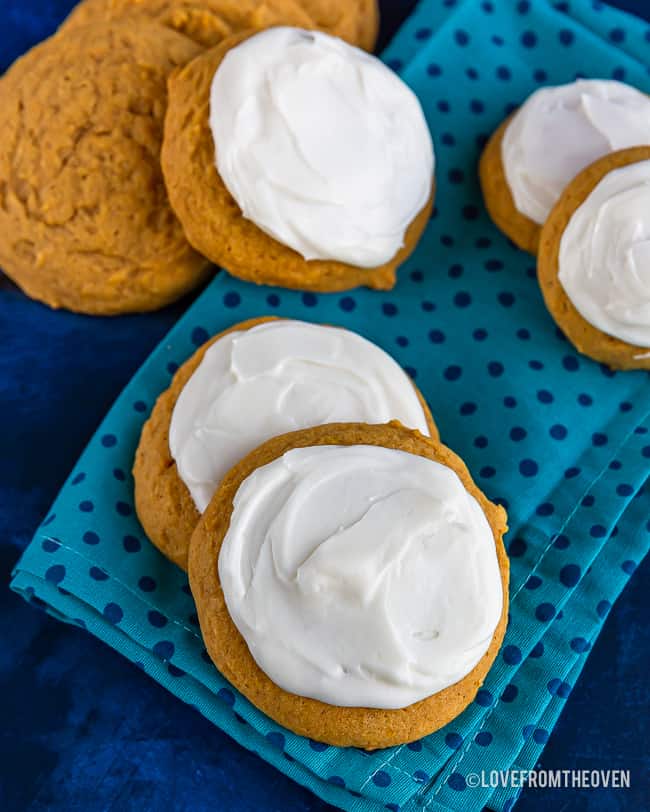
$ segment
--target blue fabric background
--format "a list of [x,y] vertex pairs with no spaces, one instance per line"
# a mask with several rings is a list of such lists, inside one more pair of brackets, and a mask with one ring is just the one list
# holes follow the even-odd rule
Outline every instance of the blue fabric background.
[[[105,322],[101,323],[96,320],[90,320],[63,314],[50,314],[35,305],[31,305],[38,311],[40,317],[38,325],[34,319],[31,335],[24,337],[24,327],[21,333],[12,335],[8,334],[11,340],[11,346],[20,348],[20,341],[27,338],[35,343],[28,346],[27,351],[22,357],[21,367],[27,367],[23,370],[25,386],[21,388],[17,375],[9,379],[11,383],[11,391],[14,398],[20,402],[20,407],[23,412],[30,412],[32,408],[45,407],[47,408],[51,406],[49,398],[44,404],[29,403],[30,384],[42,398],[43,392],[42,376],[39,382],[39,376],[44,374],[39,365],[47,362],[50,366],[46,367],[45,375],[51,375],[55,371],[59,371],[60,367],[52,364],[52,356],[66,360],[69,366],[71,356],[75,358],[75,362],[80,364],[86,362],[84,367],[85,373],[83,380],[81,376],[77,379],[80,384],[75,398],[70,398],[70,392],[67,400],[60,398],[66,409],[78,410],[79,419],[87,418],[88,401],[89,397],[87,382],[89,369],[94,371],[93,386],[97,387],[98,392],[91,392],[92,397],[97,393],[101,398],[101,388],[105,383],[103,376],[102,365],[107,363],[110,357],[111,366],[117,362],[121,353],[127,358],[133,354],[133,347],[128,345],[137,329],[147,319],[150,323],[157,319],[164,319],[165,313],[157,316],[118,320],[113,320],[109,323]],[[139,781],[141,775],[147,775],[147,766],[138,757],[133,764],[127,754],[133,746],[133,737],[138,744],[138,734],[133,732],[137,730],[137,721],[132,720],[130,716],[133,712],[131,698],[129,697],[123,702],[128,704],[128,711],[126,715],[123,709],[112,718],[108,714],[107,721],[118,724],[118,730],[121,736],[120,741],[121,751],[115,750],[112,740],[108,746],[104,740],[102,748],[92,747],[84,751],[82,761],[76,765],[74,779],[67,777],[68,781],[61,781],[50,796],[47,795],[47,785],[39,788],[40,800],[37,800],[35,808],[39,808],[37,803],[41,802],[41,808],[46,808],[57,801],[57,792],[68,798],[67,807],[64,802],[63,808],[71,808],[73,802],[80,803],[79,808],[88,808],[89,795],[84,801],[83,786],[79,786],[79,780],[82,773],[88,782],[86,787],[91,789],[99,783],[99,789],[108,793],[112,791],[113,795],[108,794],[107,798],[115,802],[118,809],[134,804],[142,805],[143,798],[147,803],[147,798],[151,799],[152,788],[148,782]],[[16,762],[16,767],[12,766],[11,774],[18,779],[25,773],[20,770],[30,769],[44,769],[49,772],[48,767],[52,767],[59,757],[59,753],[65,746],[66,736],[74,739],[76,731],[75,722],[79,727],[79,731],[82,736],[88,736],[90,732],[94,732],[95,724],[93,718],[87,718],[88,714],[84,715],[83,709],[76,704],[88,697],[88,691],[92,696],[96,690],[93,685],[85,685],[85,691],[81,686],[77,685],[73,675],[66,675],[64,682],[61,672],[61,662],[57,668],[56,661],[62,654],[58,652],[54,663],[50,663],[50,668],[45,668],[45,674],[41,676],[36,668],[37,673],[47,681],[49,680],[48,685],[70,689],[70,695],[63,703],[63,708],[57,708],[62,714],[58,721],[61,729],[57,731],[60,735],[57,747],[48,746],[49,742],[43,742],[41,736],[37,736],[37,741],[33,741],[33,746],[38,746],[42,748],[40,755],[34,750],[20,758],[16,741],[15,734],[7,743],[8,749],[12,751],[13,755],[12,765]],[[19,485],[22,492],[29,488],[31,484],[41,483],[47,472],[47,465],[55,468],[59,461],[53,453],[49,453],[45,459],[39,456],[38,461],[38,468],[26,464],[23,470],[19,464],[16,471],[16,461],[23,460],[27,461],[24,449],[29,446],[38,452],[38,442],[47,442],[48,450],[52,449],[55,453],[57,443],[66,442],[63,432],[58,432],[58,427],[77,418],[74,412],[68,416],[55,414],[50,415],[50,423],[51,431],[45,434],[45,440],[33,434],[34,426],[40,425],[32,419],[31,425],[26,421],[25,425],[29,429],[27,433],[32,435],[27,439],[18,432],[11,432],[3,439],[7,442],[9,455],[3,455],[3,459],[10,459],[13,463],[12,468],[8,470],[9,480],[12,485]],[[169,772],[173,771],[173,775],[178,794],[177,808],[184,808],[185,804],[189,808],[195,808],[201,804],[200,795],[204,776],[191,770],[181,770],[182,776],[175,767],[168,767]],[[66,348],[63,349],[55,343],[44,341],[42,335],[38,341],[39,335],[38,330],[46,327],[49,316],[53,324],[60,320],[66,320],[73,327],[66,336],[68,340],[72,339],[69,353]],[[246,286],[228,285],[223,289],[227,294],[234,294],[240,291],[240,301],[233,309],[231,320],[242,317],[248,314],[246,308],[257,307],[259,313],[259,302],[264,300],[258,296],[256,301],[255,295],[251,294],[251,301],[247,301]],[[444,415],[444,421],[448,421],[446,427],[441,419],[443,436],[447,427],[447,433],[456,434],[456,446],[460,440],[459,432],[467,427],[472,427],[472,411],[468,406],[463,414],[462,410],[460,416],[465,419],[460,420],[450,412]],[[93,326],[93,333],[106,342],[105,345],[104,356],[98,358],[92,347],[88,347],[84,340],[74,342],[74,332],[79,332],[85,323]],[[386,325],[399,324],[399,314],[394,311],[392,306],[394,302],[389,298],[383,298],[380,318],[382,326],[374,328],[366,322],[365,329],[372,333],[372,329],[381,329],[391,334],[395,331]],[[511,294],[515,291],[513,302],[507,295],[499,297],[499,304],[506,309],[511,308],[519,295],[526,296],[530,286],[529,282],[524,281],[520,291],[511,285],[507,290],[501,291],[501,294]],[[395,335],[395,352],[403,363],[420,365],[418,359],[409,359],[409,353],[402,339],[403,332]],[[299,301],[298,297],[291,297],[287,296],[285,302],[285,309],[288,305],[290,310],[299,310],[301,315],[305,315],[305,309],[314,306],[309,298]],[[12,792],[11,798],[19,802],[20,793],[31,792],[34,786],[25,787],[25,781],[15,780],[12,784],[8,784]],[[63,389],[69,385],[69,381],[57,375],[52,379],[52,391],[59,398]],[[25,629],[24,624],[16,625],[12,621],[13,636],[19,645],[25,646]],[[231,775],[234,783],[225,782],[226,787],[232,787],[234,792],[233,799],[249,788],[236,785],[242,777],[235,772]],[[169,745],[171,739],[173,758],[180,757],[178,750],[173,744],[173,733],[161,723],[165,731],[164,735],[165,745]],[[444,360],[446,370],[450,370],[455,366],[453,357],[447,357],[446,348],[437,348],[441,354],[439,357]],[[126,342],[121,345],[119,341],[119,325],[121,321],[132,330],[128,334]],[[18,303],[18,307],[26,304],[22,298],[9,287],[7,302]],[[462,277],[463,271],[449,265],[449,280],[457,280]],[[9,707],[11,712],[15,712],[17,721],[25,712],[25,707],[18,707],[18,703],[12,702]],[[454,296],[462,292],[463,282],[448,282],[449,290],[455,291]],[[415,291],[420,280],[417,278],[418,268],[412,265],[413,274],[411,288]],[[498,366],[493,366],[487,370],[490,378],[500,378]],[[272,804],[278,808],[285,808],[291,804],[276,798]],[[83,640],[84,651],[92,650],[92,644],[87,637]],[[525,389],[530,387],[531,383],[518,378],[517,386],[521,386]],[[489,466],[483,466],[486,470],[481,474],[487,481],[493,477],[488,471]],[[9,646],[9,651],[3,653],[13,660],[17,652]],[[254,766],[257,773],[265,770],[261,762],[255,762]],[[397,293],[394,301],[399,301],[401,308],[403,301],[408,312],[408,301],[399,298]],[[436,337],[431,339],[433,344],[437,345],[444,343],[436,333]],[[154,765],[160,762],[155,756],[149,754],[150,764]],[[469,454],[476,454],[474,458],[478,467],[480,456],[476,451],[472,452],[467,447]],[[162,701],[165,707],[165,717],[168,712],[169,701],[166,696]],[[65,474],[71,466],[71,460],[68,456],[66,468],[59,473]],[[456,373],[450,372],[444,378],[448,381],[453,380]],[[215,754],[211,750],[205,757],[211,762]],[[15,506],[24,509],[29,508],[29,504],[24,502]],[[7,363],[16,364],[15,352],[11,359],[7,358]],[[11,698],[11,690],[3,692],[3,698]],[[14,523],[12,530],[15,535],[15,524],[19,518],[14,515],[12,518]],[[427,38],[416,33],[415,40],[420,41]],[[24,724],[20,725],[21,734],[25,736],[26,730]],[[81,675],[80,683],[85,684],[86,672]],[[521,436],[518,441],[511,435],[512,442],[519,442],[526,439]],[[119,720],[124,718],[124,714],[128,720],[128,724],[122,724]],[[598,796],[590,796],[594,804],[598,802]],[[20,675],[20,679],[25,679],[25,670],[23,669]],[[525,500],[521,499],[523,515],[527,515],[523,507]],[[470,221],[474,219],[473,213],[467,212]],[[44,699],[50,699],[54,696],[51,691]],[[39,500],[37,491],[32,494],[35,500]],[[538,514],[541,518],[545,517],[545,509]],[[411,302],[419,304],[420,300],[413,298]],[[41,711],[38,718],[48,715]],[[532,366],[532,376],[538,371]],[[574,365],[576,361],[569,361],[569,367]],[[230,761],[227,766],[229,770],[233,770]],[[200,334],[193,337],[195,341],[199,340]],[[13,689],[17,690],[16,680],[14,680]],[[34,470],[38,470],[38,477],[34,477]],[[47,645],[50,640],[43,640],[43,645]],[[231,296],[230,303],[238,301]],[[11,499],[11,495],[8,491],[8,504]],[[623,765],[632,766],[629,762],[623,762]],[[525,560],[525,555],[515,556]],[[560,765],[565,767],[570,765],[564,762]],[[639,698],[641,703],[647,694]],[[15,711],[11,711],[11,705],[15,705]],[[34,709],[34,715],[36,718],[38,709]],[[631,382],[634,376],[630,376],[627,380]],[[269,793],[265,792],[264,796],[267,800]],[[483,483],[484,487],[488,488],[489,483]],[[454,182],[450,176],[449,182],[453,184]],[[105,332],[101,336],[102,325]],[[20,479],[22,474],[25,478],[22,482]],[[443,239],[442,243],[444,252],[445,243]],[[609,763],[601,766],[614,766]],[[453,194],[454,190],[450,189],[449,194]],[[8,680],[10,689],[13,684]],[[102,680],[102,686],[108,688]],[[191,757],[195,758],[197,754],[193,753]],[[610,806],[601,808],[613,808],[610,802]],[[155,744],[148,740],[147,744]],[[627,801],[634,796],[629,795]],[[492,491],[493,496],[499,495]],[[383,316],[387,321],[381,321]],[[623,389],[618,389],[619,395]],[[43,511],[43,506],[41,506],[41,516]],[[610,758],[615,756],[610,752]],[[98,723],[97,727],[101,728],[101,724]],[[243,307],[239,306],[243,300]],[[5,346],[10,345],[7,340]],[[616,386],[623,386],[617,382]],[[437,235],[442,238],[446,235]],[[206,794],[205,799],[211,796]],[[410,323],[406,320],[403,324]],[[593,767],[593,762],[588,764]],[[137,793],[142,792],[142,797]],[[117,334],[113,331],[117,328]],[[109,707],[109,711],[115,711]],[[132,725],[136,723],[136,729]],[[155,804],[150,808],[156,808]],[[602,803],[603,794],[600,798]],[[386,341],[386,335],[384,335],[385,343]],[[622,803],[626,801],[619,799]],[[13,560],[10,554],[9,559]],[[510,284],[514,280],[509,280]],[[9,421],[5,424],[9,426]],[[573,429],[573,424],[569,427]],[[513,425],[513,429],[518,427]],[[3,672],[5,671],[3,662]],[[22,741],[18,737],[18,742]],[[154,745],[153,752],[156,749]],[[514,390],[517,395],[518,391]],[[439,112],[447,112],[443,110]],[[501,362],[493,362],[497,364]],[[115,687],[111,684],[111,688]],[[30,781],[30,785],[34,782]]]

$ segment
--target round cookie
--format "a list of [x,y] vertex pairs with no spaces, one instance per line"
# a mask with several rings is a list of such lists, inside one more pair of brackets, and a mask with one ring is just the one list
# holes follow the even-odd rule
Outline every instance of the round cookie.
[[263,0],[83,0],[73,10],[63,24],[65,28],[96,22],[109,22],[123,17],[136,15],[150,19],[187,36],[204,47],[212,47],[230,35],[246,29],[261,29],[276,24],[287,24],[309,28],[314,27],[327,31],[367,50],[373,50],[377,38],[379,18],[376,0]]
[[[507,626],[509,565],[501,537],[507,531],[505,511],[487,500],[473,482],[462,460],[443,445],[395,423],[378,426],[363,424],[331,424],[276,437],[254,450],[228,473],[192,536],[189,560],[189,575],[205,645],[212,660],[224,676],[257,707],[280,724],[303,736],[338,746],[353,746],[376,749],[416,740],[440,728],[457,716],[475,697],[499,650]],[[323,445],[353,445],[357,444],[381,446],[401,450],[439,462],[455,471],[465,488],[479,503],[493,532],[503,591],[503,604],[500,618],[487,651],[468,675],[454,684],[416,703],[396,710],[334,706],[282,690],[259,668],[229,614],[218,575],[218,559],[222,543],[229,526],[234,497],[243,481],[254,471],[276,459],[291,449]]]
[[363,268],[332,260],[306,260],[297,252],[272,237],[244,216],[218,173],[214,160],[215,148],[209,122],[210,92],[214,74],[229,50],[251,36],[251,31],[231,37],[216,47],[202,54],[169,78],[169,104],[165,120],[165,134],[162,151],[162,165],[170,201],[183,226],[188,239],[196,249],[233,275],[250,282],[310,291],[331,292],[345,290],[362,285],[376,289],[389,289],[394,286],[396,269],[413,251],[429,219],[433,204],[434,188],[429,200],[408,227],[402,247],[390,261],[378,267]]
[[[239,323],[213,337],[203,345],[177,370],[168,389],[159,396],[149,418],[143,428],[135,458],[133,472],[135,487],[135,504],[138,517],[152,543],[168,558],[182,568],[186,570],[190,538],[201,517],[189,491],[179,474],[170,450],[169,433],[172,414],[179,395],[203,358],[204,354],[212,344],[231,332],[247,330],[257,325],[276,320],[276,317],[261,317]],[[425,416],[431,437],[438,440],[438,431],[428,406],[417,387],[413,384]]]
[[581,172],[567,187],[552,211],[542,229],[537,263],[539,284],[547,307],[553,318],[574,346],[584,354],[615,369],[650,369],[650,354],[647,347],[638,347],[603,332],[585,319],[578,311],[568,296],[558,277],[560,243],[564,232],[575,211],[579,208],[602,179],[611,171],[638,162],[650,159],[650,145],[632,148],[609,154],[598,160]]
[[541,231],[540,226],[517,209],[506,178],[501,153],[504,134],[514,114],[510,115],[497,129],[490,138],[480,158],[479,165],[479,178],[485,206],[494,223],[516,246],[532,254],[537,254]]
[[0,135],[0,266],[28,295],[52,306],[93,314],[112,314],[157,309],[181,296],[206,278],[207,261],[191,248],[169,204],[159,164],[168,75],[177,65],[184,64],[198,52],[197,46],[183,36],[155,24],[115,23],[76,28],[48,39],[14,63],[0,81],[3,126]]

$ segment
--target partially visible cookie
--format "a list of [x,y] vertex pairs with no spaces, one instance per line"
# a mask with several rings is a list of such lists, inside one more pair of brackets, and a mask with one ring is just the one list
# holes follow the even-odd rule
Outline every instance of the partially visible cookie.
[[650,369],[650,255],[644,247],[650,242],[650,145],[608,154],[585,169],[568,185],[542,229],[538,257],[538,278],[547,308],[561,329],[580,352],[615,369]]
[[191,248],[168,202],[160,166],[163,119],[167,100],[166,82],[170,71],[192,58],[199,49],[191,40],[155,24],[130,22],[79,27],[51,37],[20,58],[0,80],[0,100],[4,120],[0,135],[0,266],[28,295],[49,305],[87,313],[108,314],[150,310],[162,307],[196,286],[207,276],[207,261]]
[[374,47],[378,30],[378,13],[376,0],[262,0],[82,0],[73,10],[63,24],[64,28],[96,22],[108,22],[128,16],[138,16],[151,19],[190,38],[204,47],[212,47],[228,36],[246,29],[262,29],[273,25],[284,24],[320,28],[368,50]]
[[532,254],[537,254],[541,228],[535,221],[518,211],[505,175],[501,154],[503,137],[513,115],[503,121],[490,138],[480,158],[479,167],[479,178],[485,206],[494,224],[518,247]]
[[[322,292],[346,290],[360,285],[385,290],[394,286],[396,269],[412,253],[429,219],[434,196],[432,144],[419,104],[410,90],[383,66],[373,66],[369,92],[390,110],[376,110],[374,119],[366,119],[367,104],[356,98],[366,85],[358,78],[342,82],[340,73],[358,60],[358,52],[323,35],[277,27],[258,34],[239,34],[204,53],[170,77],[162,165],[170,200],[192,246],[233,275],[251,282]],[[323,65],[303,64],[304,70],[292,64],[271,67],[269,73],[286,83],[285,89],[275,86],[269,100],[255,95],[269,93],[261,54],[270,61],[298,52],[300,37],[323,51]],[[238,85],[223,79],[223,106],[214,101],[213,78],[225,66],[236,53]],[[220,124],[244,128],[241,132],[225,134],[221,149],[215,146],[213,129]],[[224,152],[223,168],[247,174],[226,182],[215,164]],[[370,128],[367,137],[354,144],[354,158],[349,155],[356,127]],[[247,112],[223,108],[232,102],[235,109],[245,95]],[[322,79],[333,64],[337,64],[330,83]],[[377,187],[377,194],[362,195],[368,183]],[[379,121],[386,128],[398,127],[399,134],[379,130]],[[332,113],[331,104],[341,104],[340,116]],[[394,195],[394,183],[402,183],[400,195]],[[231,146],[233,161],[224,153]],[[372,166],[365,164],[381,152]]]
[[[169,388],[160,395],[149,418],[143,428],[134,463],[135,503],[139,520],[152,543],[181,568],[186,569],[190,537],[200,518],[201,512],[186,483],[170,446],[170,428],[179,397],[203,360],[210,347],[233,333],[242,334],[268,322],[279,322],[275,317],[262,317],[240,323],[213,337],[196,351],[176,372]],[[319,409],[328,392],[315,403],[303,390],[304,408],[296,402],[301,381],[296,370],[295,382],[291,388],[294,405],[287,403],[285,416],[275,418],[276,434],[305,422],[303,408],[314,423],[319,422]],[[406,400],[414,414],[420,406],[419,425],[437,440],[438,432],[428,406],[416,386],[392,362],[384,371],[398,376],[398,383],[414,390],[417,400],[412,399],[412,392]],[[366,411],[365,416],[380,415],[385,405],[381,400],[385,392],[378,385],[379,380],[374,369],[365,369],[363,379],[367,388],[358,391],[375,401],[373,408]],[[206,433],[206,440],[193,451],[198,457],[207,452],[211,436],[217,437],[220,426],[231,433],[235,432],[234,415],[225,414],[221,420],[215,419]],[[260,436],[259,425],[238,427],[237,432],[249,432],[250,438],[246,445],[246,452],[257,443],[253,438]],[[326,332],[318,337],[312,329],[302,334],[288,334],[284,341],[293,344],[296,337],[308,338],[313,332],[314,340],[327,340],[330,328],[324,328]],[[212,495],[216,482],[211,487],[197,482],[194,486],[197,497],[205,500],[204,491]],[[215,403],[227,393],[218,390],[205,393],[206,403]],[[328,388],[330,398],[342,398],[346,393],[332,382]],[[212,463],[211,471],[226,470],[231,466],[216,458]],[[276,406],[268,390],[263,408],[273,413]],[[364,413],[352,404],[348,407],[350,416],[357,418]],[[261,336],[260,339],[271,359],[269,339]],[[204,418],[196,414],[194,420],[202,433]],[[404,420],[408,411],[395,411],[386,418],[401,416]],[[385,354],[374,346],[374,354],[378,363]],[[223,458],[228,452],[225,442],[216,455]],[[301,347],[294,346],[294,363],[300,357]],[[251,416],[253,424],[259,423],[264,413]],[[347,410],[339,405],[337,415],[345,414]],[[290,385],[291,374],[287,373],[285,385]],[[257,357],[254,364],[261,369],[260,361]],[[320,374],[324,376],[327,369],[324,365]],[[251,403],[249,408],[254,409],[259,404]],[[206,372],[212,381],[217,377]],[[288,320],[281,320],[288,325],[293,323]],[[303,353],[307,354],[307,341]]]
[[481,157],[479,172],[486,208],[495,223],[519,248],[536,254],[542,226],[566,186],[582,169],[609,152],[650,143],[650,97],[635,88],[619,81],[598,79],[580,79],[565,85],[542,87],[529,96],[522,105],[499,126],[490,139]]
[[[332,745],[382,748],[419,739],[450,722],[473,700],[501,646],[507,622],[509,566],[502,539],[507,528],[505,510],[489,502],[475,485],[462,461],[447,448],[400,425],[332,424],[276,437],[253,451],[228,473],[193,534],[190,550],[189,575],[205,645],[218,670],[259,709],[294,732]],[[426,479],[432,468],[462,499],[441,505],[443,487],[437,491],[438,501],[426,499]],[[360,484],[314,511],[317,496],[336,493],[336,470],[348,486],[355,476]],[[445,671],[451,649],[458,652],[440,684],[447,686],[428,695],[425,687],[438,668]],[[398,481],[410,466],[419,471],[412,488],[390,491],[393,470]],[[398,519],[389,517],[402,498],[412,506]],[[441,508],[446,518],[426,524],[426,511]],[[443,527],[448,520],[463,534],[452,542]],[[253,591],[260,602],[252,616],[245,609]],[[269,616],[262,606],[277,595],[276,610]],[[390,541],[399,525],[402,543],[396,548]],[[332,613],[348,619],[331,627]],[[355,499],[367,505],[357,519]],[[411,526],[413,516],[423,522],[421,532]],[[440,559],[433,551],[444,535]],[[464,525],[470,510],[478,523]],[[277,683],[288,682],[300,690],[286,690]],[[383,519],[371,517],[371,510],[381,510]],[[241,536],[242,518],[250,530]],[[378,487],[375,500],[365,493]],[[408,697],[426,695],[410,704]],[[271,521],[273,534],[264,533]]]

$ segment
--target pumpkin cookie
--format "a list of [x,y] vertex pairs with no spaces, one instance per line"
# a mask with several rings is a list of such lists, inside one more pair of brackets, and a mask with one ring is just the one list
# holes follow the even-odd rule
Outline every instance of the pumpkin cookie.
[[607,155],[589,166],[571,182],[552,211],[542,230],[538,259],[538,277],[546,305],[556,322],[579,351],[616,369],[650,369],[650,221],[650,146],[624,150]]
[[110,314],[156,309],[180,297],[205,278],[208,262],[191,248],[168,202],[159,162],[168,75],[173,68],[188,61],[199,49],[185,37],[154,24],[117,23],[72,29],[43,42],[16,62],[0,80],[3,125],[0,135],[0,266],[28,295],[50,305],[87,313]]
[[581,79],[566,85],[542,88],[531,95],[520,108],[500,125],[487,144],[480,161],[479,174],[486,208],[494,222],[517,246],[533,254],[537,252],[542,225],[567,184],[583,169],[597,159],[613,151],[644,144],[650,144],[650,98],[632,87],[618,81]]
[[380,61],[322,33],[274,27],[261,33],[237,35],[198,57],[170,78],[162,163],[170,200],[193,247],[236,276],[252,282],[317,291],[338,291],[361,285],[385,290],[395,284],[395,269],[412,252],[429,218],[433,196],[433,145],[416,96]]
[[177,371],[169,388],[159,397],[142,433],[134,464],[135,502],[138,516],[150,540],[171,560],[186,569],[190,536],[222,477],[240,458],[265,439],[293,429],[344,419],[383,423],[395,418],[437,439],[438,433],[425,400],[405,373],[383,350],[355,333],[338,328],[266,317],[239,323],[205,343]]
[[259,709],[298,734],[335,745],[376,749],[416,740],[449,723],[473,700],[501,646],[507,622],[509,565],[501,537],[507,530],[505,511],[487,500],[472,480],[463,462],[445,446],[393,422],[389,425],[331,424],[276,437],[254,450],[227,474],[196,529],[190,545],[189,578],[207,651],[221,673]]
[[273,25],[284,24],[319,28],[367,50],[373,50],[377,38],[379,18],[376,0],[281,0],[83,0],[73,10],[64,23],[64,28],[98,22],[108,22],[128,16],[138,16],[150,19],[187,36],[204,47],[212,47],[234,33],[249,29],[262,29]]

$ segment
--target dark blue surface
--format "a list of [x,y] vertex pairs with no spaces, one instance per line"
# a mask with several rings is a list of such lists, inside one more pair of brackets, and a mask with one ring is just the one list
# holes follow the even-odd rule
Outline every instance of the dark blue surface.
[[[74,810],[125,809],[324,810],[328,807],[253,755],[239,747],[197,713],[173,698],[149,678],[89,635],[37,613],[4,588],[0,594],[0,810]],[[27,299],[0,276],[0,568],[5,585],[12,568],[85,443],[115,396],[185,307],[186,301],[157,314],[113,319],[98,319],[53,312]],[[633,787],[627,792],[526,790],[518,809],[639,810],[648,809],[647,756],[650,658],[646,640],[650,562],[645,561],[612,612],[544,754],[542,765],[549,768],[630,768]],[[54,28],[71,4],[68,0],[1,0],[0,69]],[[407,0],[384,2],[383,41],[413,4]],[[648,2],[620,2],[618,6],[650,14]]]

